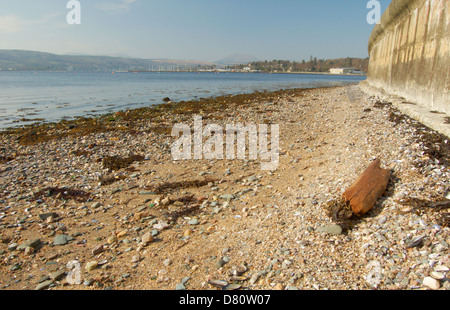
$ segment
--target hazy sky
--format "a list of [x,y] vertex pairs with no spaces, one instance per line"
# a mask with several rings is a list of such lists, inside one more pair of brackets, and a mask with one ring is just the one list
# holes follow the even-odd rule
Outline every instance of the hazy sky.
[[[247,54],[263,60],[267,59],[308,60],[312,54],[317,58],[368,57],[367,44],[373,26],[365,20],[370,10],[366,7],[369,0],[168,0],[79,0],[81,7],[81,25],[69,25],[65,19],[70,10],[66,8],[68,0],[0,0],[0,49],[27,49],[62,54],[86,54],[156,58],[183,59],[215,61],[231,54]],[[392,1],[380,0],[382,13]]]

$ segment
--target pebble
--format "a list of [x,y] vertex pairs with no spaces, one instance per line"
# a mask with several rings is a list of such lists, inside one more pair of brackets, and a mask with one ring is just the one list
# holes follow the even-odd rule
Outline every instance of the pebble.
[[317,231],[322,232],[326,232],[333,235],[340,235],[342,232],[342,227],[339,225],[328,225],[330,226],[321,227],[317,229]]
[[198,225],[199,222],[198,219],[192,219],[187,223],[190,225]]
[[423,285],[433,290],[438,290],[440,288],[440,284],[438,280],[434,279],[431,277],[425,277],[423,280]]
[[54,238],[53,245],[59,246],[60,245],[65,245],[69,243],[69,242],[73,240],[73,237],[68,235],[60,234],[62,235],[58,235]]
[[66,275],[66,272],[63,270],[59,270],[57,271],[56,271],[50,274],[49,276],[51,280],[56,281],[60,280],[62,278]]
[[35,290],[44,290],[48,288],[49,286],[53,284],[53,280],[48,280],[46,281],[45,281],[41,283],[40,283],[36,286]]
[[91,271],[95,270],[98,266],[99,263],[96,261],[90,261],[92,262],[88,262],[85,267],[86,271],[90,272]]
[[152,231],[148,231],[150,232],[145,233],[142,237],[141,243],[144,245],[146,245],[154,241],[154,237],[153,236]]
[[41,240],[39,239],[34,239],[32,240],[28,240],[22,243],[15,248],[16,250],[23,251],[27,249],[28,248],[35,248],[39,246],[41,242]]

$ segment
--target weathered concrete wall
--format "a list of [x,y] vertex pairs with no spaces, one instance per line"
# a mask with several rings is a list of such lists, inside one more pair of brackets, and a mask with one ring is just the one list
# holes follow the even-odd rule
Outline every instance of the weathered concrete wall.
[[450,76],[450,27],[449,0],[393,0],[381,19],[381,24],[375,26],[369,41],[369,49],[370,59],[367,83],[374,87],[380,88],[389,93],[401,96],[407,100],[434,111],[450,113],[450,98],[449,94]]

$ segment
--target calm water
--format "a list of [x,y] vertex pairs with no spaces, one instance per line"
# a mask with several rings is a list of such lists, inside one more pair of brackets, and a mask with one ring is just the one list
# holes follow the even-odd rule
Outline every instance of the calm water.
[[57,121],[63,119],[69,119],[79,116],[92,116],[117,111],[149,106],[162,103],[163,98],[168,97],[173,101],[188,100],[229,94],[250,93],[255,91],[334,86],[354,84],[364,80],[365,76],[342,76],[320,75],[285,74],[241,73],[171,73],[167,72],[131,73],[80,73],[58,72],[10,72],[0,71],[0,128],[13,127],[36,122],[41,119],[45,121]]

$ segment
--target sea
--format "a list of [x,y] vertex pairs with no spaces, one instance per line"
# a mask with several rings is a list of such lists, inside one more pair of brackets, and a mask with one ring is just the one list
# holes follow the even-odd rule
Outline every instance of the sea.
[[23,126],[35,123],[52,122],[80,117],[88,117],[115,112],[161,104],[164,98],[170,98],[173,102],[193,100],[224,95],[230,95],[260,91],[273,91],[285,89],[327,87],[357,84],[361,81],[367,76],[349,75],[248,73],[218,72],[60,72],[38,71],[0,71],[0,129]]

